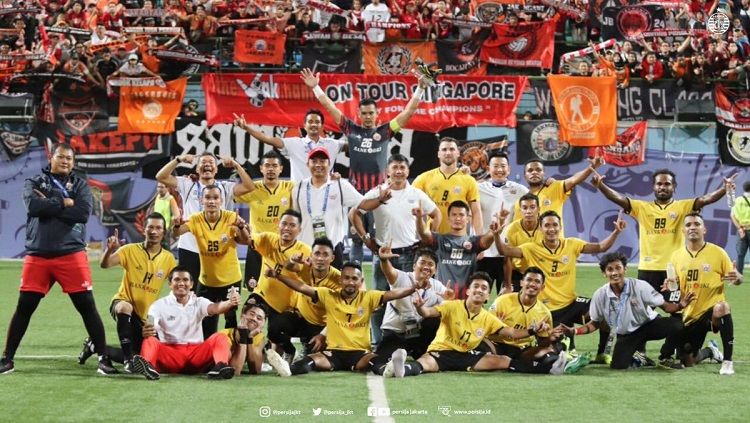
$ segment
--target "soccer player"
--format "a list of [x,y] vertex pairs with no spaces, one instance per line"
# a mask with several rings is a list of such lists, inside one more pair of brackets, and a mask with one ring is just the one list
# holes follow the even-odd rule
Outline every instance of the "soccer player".
[[[503,229],[501,236],[505,243],[511,246],[519,246],[527,242],[540,243],[543,239],[543,234],[540,228],[539,217],[539,201],[537,196],[530,193],[526,193],[518,200],[522,216],[521,220],[514,220]],[[523,260],[509,257],[504,257],[505,262],[502,269],[504,274],[504,279],[505,283],[503,288],[506,293],[520,290],[521,271],[527,266]]]
[[[240,291],[242,284],[242,276],[237,255],[237,243],[248,244],[250,235],[249,229],[242,218],[235,212],[222,209],[223,200],[220,187],[214,185],[210,185],[203,188],[202,197],[203,212],[193,214],[185,224],[176,224],[174,230],[176,237],[189,232],[196,237],[200,255],[201,274],[195,291],[198,296],[204,297],[213,302],[222,301],[234,290]],[[211,315],[202,320],[204,338],[207,339],[218,330],[218,316]],[[236,327],[236,311],[232,309],[225,314],[225,327]]]
[[150,380],[160,379],[160,373],[174,373],[193,374],[208,371],[207,376],[211,379],[231,379],[234,375],[234,369],[228,364],[230,357],[229,341],[225,333],[215,333],[204,341],[201,322],[204,318],[225,313],[239,306],[240,296],[237,291],[231,292],[228,299],[220,302],[213,302],[206,298],[196,296],[191,290],[193,283],[190,272],[185,267],[177,266],[169,274],[170,294],[154,302],[149,309],[147,321],[143,328],[144,339],[140,355],[133,356],[133,370]]
[[266,269],[265,276],[277,279],[289,288],[311,298],[313,303],[319,303],[326,311],[326,325],[327,347],[325,351],[304,356],[291,365],[292,374],[303,374],[312,371],[367,371],[371,366],[370,361],[375,355],[370,351],[370,317],[373,311],[391,301],[413,294],[417,289],[416,285],[405,288],[395,289],[383,292],[375,290],[362,291],[363,278],[360,264],[353,262],[346,262],[341,271],[341,290],[337,292],[325,287],[312,287],[288,277],[271,268]]
[[[690,366],[707,358],[712,357],[722,362],[719,374],[726,375],[734,374],[733,360],[734,328],[729,304],[726,300],[724,283],[739,285],[742,281],[742,276],[737,270],[728,255],[721,247],[705,241],[706,230],[702,216],[696,212],[690,212],[684,219],[683,229],[686,240],[685,247],[674,251],[670,259],[676,269],[680,291],[694,294],[696,299],[683,310],[684,333],[682,343],[683,363]],[[716,346],[701,349],[709,331],[720,334],[722,343],[723,357]]]
[[743,183],[743,195],[737,198],[731,212],[731,219],[737,230],[737,241],[736,246],[738,271],[743,275],[746,254],[750,248],[750,238],[747,234],[747,231],[750,230],[750,181]]
[[[450,205],[457,201],[462,201],[470,206],[470,213],[474,234],[483,234],[483,226],[482,215],[479,200],[479,194],[477,182],[472,176],[465,173],[459,169],[458,162],[460,154],[456,139],[449,137],[443,137],[440,141],[438,152],[439,167],[422,173],[414,181],[413,186],[425,192],[434,202],[438,207],[443,218],[437,232],[446,234],[451,228],[450,218],[448,218]],[[438,272],[439,278],[444,280]]]
[[26,249],[16,310],[9,324],[5,347],[0,364],[0,375],[14,372],[14,357],[36,308],[55,282],[59,283],[62,289],[69,297],[82,318],[88,334],[94,345],[94,349],[99,356],[98,373],[108,375],[117,373],[106,353],[106,344],[104,327],[96,307],[92,289],[92,279],[86,251],[86,224],[92,211],[93,203],[92,194],[86,179],[73,174],[75,155],[71,145],[60,143],[50,149],[49,165],[41,173],[26,180],[24,186],[23,200],[27,213],[26,236]]
[[591,333],[604,325],[617,334],[610,365],[611,369],[628,369],[636,357],[640,357],[638,349],[648,341],[665,339],[659,358],[659,366],[668,369],[678,369],[683,367],[670,358],[678,344],[682,326],[679,320],[660,316],[653,308],[658,307],[671,314],[687,307],[694,298],[693,294],[686,295],[676,303],[665,301],[662,295],[651,287],[647,282],[626,276],[627,257],[619,252],[604,254],[598,265],[608,282],[595,291],[590,302],[590,321],[576,329],[565,327],[567,334],[581,335]]
[[[238,203],[246,203],[249,208],[249,223],[253,231],[257,233],[277,231],[281,212],[291,207],[291,194],[295,182],[278,179],[284,169],[281,158],[276,151],[272,150],[265,153],[261,158],[260,171],[263,177],[262,181],[256,181],[249,192],[235,198]],[[248,282],[251,278],[257,280],[261,275],[262,258],[259,253],[251,248],[247,248],[244,278]]]
[[[154,301],[156,301],[168,274],[177,264],[171,252],[162,248],[167,222],[161,214],[154,212],[147,217],[144,230],[145,242],[121,245],[117,228],[113,235],[107,238],[107,247],[100,260],[100,266],[104,269],[120,265],[124,271],[120,287],[110,303],[110,313],[115,320],[121,349],[108,348],[108,355],[116,362],[125,363],[126,370],[132,372],[132,355],[140,353],[142,341],[142,327],[149,308]],[[93,344],[86,338],[83,349],[79,357],[79,364],[84,364],[86,360],[93,352]]]
[[250,374],[260,374],[265,354],[267,360],[280,376],[287,377],[291,375],[289,365],[272,349],[265,350],[266,340],[263,330],[266,320],[266,310],[258,304],[245,304],[242,310],[237,328],[229,328],[219,331],[228,337],[231,354],[230,364],[234,370],[235,377],[240,375],[246,363]]

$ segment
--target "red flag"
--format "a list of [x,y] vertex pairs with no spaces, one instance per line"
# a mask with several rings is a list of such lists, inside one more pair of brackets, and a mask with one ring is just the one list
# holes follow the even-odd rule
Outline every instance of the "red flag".
[[122,87],[118,123],[118,130],[122,133],[143,133],[166,134],[174,132],[174,122],[180,112],[187,85],[187,78],[180,78],[168,82],[164,88],[156,86],[150,87]]
[[283,64],[285,49],[286,35],[272,32],[248,30],[237,30],[235,34],[234,55],[235,61],[242,63],[267,64],[272,64],[279,65]]
[[617,135],[615,144],[595,149],[589,149],[589,156],[594,157],[600,151],[603,157],[608,164],[622,167],[633,166],[641,164],[645,161],[646,146],[647,140],[647,121],[639,121],[619,135]]
[[717,121],[728,127],[735,129],[744,130],[750,129],[750,95],[747,93],[738,93],[731,91],[722,85],[717,85],[715,92],[716,115]]
[[554,101],[555,109],[560,126],[560,138],[574,146],[589,147],[615,144],[617,132],[617,90],[615,77],[584,77],[561,75],[549,75],[547,79]]
[[554,49],[554,37],[557,20],[551,19],[543,22],[520,23],[514,26],[506,24],[494,24],[495,34],[485,41],[481,50],[481,60],[496,65],[514,67],[535,67],[548,69],[552,68]]

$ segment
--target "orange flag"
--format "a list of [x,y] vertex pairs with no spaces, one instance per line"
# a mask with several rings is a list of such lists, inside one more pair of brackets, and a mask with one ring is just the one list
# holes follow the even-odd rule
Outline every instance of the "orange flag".
[[285,50],[286,36],[283,34],[265,31],[245,30],[238,30],[235,32],[234,55],[235,61],[242,63],[267,64],[272,64],[279,65],[283,64]]
[[437,61],[436,47],[434,42],[407,43],[391,42],[393,43],[369,44],[365,44],[363,51],[363,60],[365,68],[365,74],[370,75],[407,75],[413,67],[414,60],[420,58],[426,63],[432,63]]
[[174,132],[175,120],[181,109],[187,85],[188,78],[180,78],[166,83],[164,88],[155,86],[145,87],[122,87],[120,93],[120,104],[118,124],[118,131],[124,133],[147,133],[166,134]]
[[560,75],[549,75],[547,79],[553,97],[555,109],[560,127],[560,139],[566,141],[571,145],[585,147],[611,145],[616,142],[617,130],[617,93],[615,77],[584,77]]

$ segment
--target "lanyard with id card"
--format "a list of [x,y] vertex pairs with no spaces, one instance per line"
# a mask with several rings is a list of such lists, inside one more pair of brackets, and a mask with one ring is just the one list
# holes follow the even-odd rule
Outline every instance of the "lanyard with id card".
[[311,202],[311,183],[308,181],[306,195],[307,193],[307,210],[311,218],[314,239],[327,237],[325,222],[325,215],[328,203],[331,183],[327,183],[325,191],[322,209],[320,214],[314,215],[313,214]]

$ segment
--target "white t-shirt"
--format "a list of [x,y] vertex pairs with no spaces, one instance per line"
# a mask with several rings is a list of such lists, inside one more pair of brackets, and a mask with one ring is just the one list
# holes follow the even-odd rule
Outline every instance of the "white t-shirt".
[[170,292],[170,294],[154,302],[148,312],[148,316],[153,316],[155,328],[161,342],[167,344],[199,344],[203,342],[202,320],[208,315],[208,307],[213,302],[203,297],[198,297],[192,292],[188,301],[184,306],[178,302],[174,294]]
[[322,147],[326,149],[330,155],[332,163],[329,165],[332,170],[337,156],[343,149],[346,144],[346,140],[321,137],[317,142],[313,142],[309,137],[290,137],[282,139],[284,147],[283,151],[289,158],[291,166],[290,172],[292,181],[301,181],[311,176],[307,163],[307,156],[310,151],[315,148]]
[[[187,221],[191,215],[202,211],[201,199],[202,191],[205,186],[199,181],[193,182],[189,177],[181,176],[177,176],[177,190],[180,194],[183,204],[183,214],[182,219]],[[229,181],[222,181],[216,180],[215,184],[219,186],[222,192],[222,196],[224,205],[224,209],[232,211],[234,206],[233,190],[236,183]],[[180,236],[178,243],[178,248],[183,249],[197,253],[199,252],[195,238],[191,233],[188,232]]]
[[[329,22],[333,15],[333,13],[319,9],[314,9],[312,16],[312,21],[318,23],[322,29],[328,26]],[[341,8],[332,2],[330,2],[325,5],[329,7],[339,9]],[[318,0],[322,3],[324,0]]]
[[[412,214],[412,209],[419,206],[420,202],[425,213],[432,213],[437,207],[427,194],[408,183],[403,190],[391,190],[392,198],[377,208],[373,212],[376,230],[375,239],[379,245],[383,245],[392,240],[391,248],[400,248],[407,247],[419,242],[416,232],[416,218]],[[379,188],[374,188],[365,194],[364,199],[374,199],[379,197]],[[383,183],[383,190],[387,185]]]
[[312,186],[310,179],[306,179],[301,182],[296,183],[292,193],[293,208],[302,214],[302,228],[298,239],[311,246],[315,239],[313,225],[314,220],[320,219],[324,222],[326,235],[334,245],[344,241],[347,231],[347,212],[349,208],[358,206],[363,198],[347,179],[341,179],[334,181],[330,181],[318,188]]
[[[497,187],[493,186],[491,180],[480,182],[478,186],[480,197],[480,205],[483,221],[483,229],[485,234],[487,232],[495,214],[500,211],[501,205],[512,214],[507,217],[507,222],[512,222],[514,207],[519,198],[529,192],[528,188],[520,184],[513,181],[506,181],[505,185],[501,187]],[[491,247],[484,251],[484,257],[499,257],[500,255],[494,242]]]
[[[440,304],[444,300],[441,296],[446,290],[445,286],[438,280],[431,278],[429,282],[430,286],[426,289],[420,289],[410,296],[388,302],[386,308],[381,328],[390,330],[400,333],[404,332],[406,329],[403,318],[415,318],[418,322],[422,320],[412,302],[412,296],[417,295],[421,296],[425,301],[425,307],[431,307]],[[397,270],[398,274],[397,279],[390,289],[404,288],[408,288],[413,285],[412,278],[415,278],[413,272],[405,272]]]
[[[366,6],[362,13],[362,20],[365,22],[389,22],[391,14],[389,9],[386,4],[382,3],[378,5],[371,3]],[[378,28],[372,28],[366,31],[366,35],[369,42],[383,42],[385,38],[385,30]]]

